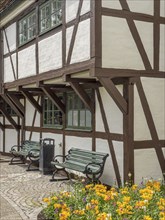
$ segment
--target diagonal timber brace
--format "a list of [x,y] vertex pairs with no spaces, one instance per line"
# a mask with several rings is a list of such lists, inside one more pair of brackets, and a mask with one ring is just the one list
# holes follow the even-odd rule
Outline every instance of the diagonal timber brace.
[[47,96],[60,110],[65,114],[65,106],[60,99],[50,88],[46,87],[42,87],[42,89]]
[[69,82],[71,86],[75,92],[79,97],[88,109],[92,112],[94,112],[94,106],[92,101],[86,92],[83,88],[78,82],[73,82],[71,81]]
[[7,93],[9,94],[7,94],[9,98],[14,102],[12,103],[16,103],[15,104],[20,111],[24,116],[25,113],[25,109],[21,102],[20,101],[18,97],[17,99],[17,96],[13,94]]
[[127,114],[127,103],[126,101],[116,87],[112,81],[111,78],[107,77],[100,77],[98,78],[100,82],[104,87],[106,90],[110,95],[113,99],[121,111],[125,114]]
[[15,102],[12,102],[10,99],[7,94],[1,94],[1,96],[6,103],[12,108],[17,115],[18,116],[22,118],[24,117],[24,114],[19,110],[15,104]]
[[37,110],[41,115],[42,113],[42,108],[38,103],[29,92],[22,89],[20,89],[21,93],[25,96],[34,107],[36,110],[37,108]]
[[0,110],[2,113],[7,119],[11,124],[18,132],[19,128],[19,127],[13,119],[7,112],[3,106],[0,106]]
[[5,130],[5,126],[0,122],[0,128],[3,132]]

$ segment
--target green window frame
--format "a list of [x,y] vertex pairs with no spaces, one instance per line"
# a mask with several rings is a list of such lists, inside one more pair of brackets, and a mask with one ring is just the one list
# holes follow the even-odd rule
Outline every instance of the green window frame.
[[61,24],[62,22],[62,0],[50,0],[40,6],[39,13],[39,27],[40,33],[43,33]]
[[23,18],[19,21],[19,44],[20,46],[35,38],[36,34],[36,14],[34,10],[33,12],[32,12]]
[[[90,130],[92,129],[92,115],[90,111],[90,110],[87,109],[84,104],[78,96],[78,95],[73,92],[68,92],[67,95],[67,124],[66,122],[67,128],[77,129]],[[89,94],[87,95],[91,96],[91,90],[86,92]]]
[[[56,105],[54,105],[52,101],[47,97],[45,95],[43,105],[43,126],[46,127],[57,128],[61,128],[63,125],[62,112],[58,109]],[[64,98],[61,96],[58,97],[62,100]]]

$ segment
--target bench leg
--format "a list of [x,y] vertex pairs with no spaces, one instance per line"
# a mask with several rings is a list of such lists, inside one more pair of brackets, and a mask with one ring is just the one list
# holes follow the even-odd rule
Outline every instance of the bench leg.
[[40,168],[32,169],[30,168],[32,164],[38,164],[39,162],[40,161],[35,161],[35,162],[31,160],[26,171],[38,171],[39,169]]
[[[49,180],[52,181],[58,181],[69,180],[70,178],[70,177],[68,173],[65,169],[66,168],[58,169],[56,167],[54,173],[53,171],[52,179]],[[55,175],[60,171],[64,171],[67,177],[56,177],[55,179]]]
[[[25,158],[20,156],[17,156],[13,155],[13,158],[12,156],[10,163],[9,161],[9,165],[14,165],[21,164],[25,164]],[[16,160],[14,161],[15,158],[19,158],[21,160]],[[21,161],[22,161],[22,162],[21,163]]]

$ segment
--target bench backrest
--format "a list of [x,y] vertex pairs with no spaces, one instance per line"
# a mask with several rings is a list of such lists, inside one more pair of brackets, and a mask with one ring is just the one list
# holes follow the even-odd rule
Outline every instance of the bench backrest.
[[109,156],[108,154],[99,152],[91,151],[75,148],[71,148],[68,153],[66,160],[67,162],[75,164],[75,165],[78,164],[82,166],[85,166],[90,163],[99,164],[102,166],[104,166],[106,158]]
[[40,149],[40,143],[35,141],[24,141],[22,146],[22,150],[25,151],[30,151],[32,149]]

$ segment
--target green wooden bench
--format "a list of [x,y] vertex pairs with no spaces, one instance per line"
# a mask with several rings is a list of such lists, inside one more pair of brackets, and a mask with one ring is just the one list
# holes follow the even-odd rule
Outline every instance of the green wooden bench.
[[22,144],[23,145],[15,145],[11,147],[10,153],[12,154],[12,158],[9,164],[12,165],[12,164],[25,163],[27,158],[31,161],[30,162],[28,166],[27,171],[31,170],[30,168],[32,164],[36,164],[35,165],[39,163],[40,149],[40,142],[32,141],[25,140]]
[[[55,181],[59,180],[58,176],[55,180],[55,175],[60,171],[64,171],[66,174],[66,178],[61,179],[63,180],[70,179],[70,176],[67,170],[66,169],[77,171],[82,173],[85,174],[88,180],[94,182],[98,182],[103,172],[106,159],[109,155],[105,153],[103,153],[91,151],[75,148],[71,148],[68,152],[68,155],[64,156],[60,155],[55,156],[53,161],[51,161],[51,163],[55,168],[54,173],[53,171],[52,179],[49,181]],[[60,158],[64,160],[64,162],[59,162],[59,160]]]

